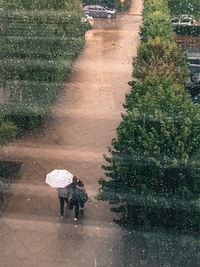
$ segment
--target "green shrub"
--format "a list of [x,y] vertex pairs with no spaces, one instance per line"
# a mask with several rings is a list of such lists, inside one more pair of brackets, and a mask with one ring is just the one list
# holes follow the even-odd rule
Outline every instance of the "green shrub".
[[146,18],[149,14],[150,16],[154,13],[157,12],[157,11],[162,13],[163,14],[167,15],[169,14],[168,5],[168,0],[151,0],[149,1],[145,0],[144,2],[143,17]]
[[141,93],[137,88],[133,101],[131,96],[127,98],[128,111],[117,129],[117,136],[112,143],[112,148],[109,150],[111,157],[106,157],[107,163],[104,167],[106,175],[112,179],[100,179],[101,190],[99,195],[100,199],[108,201],[116,206],[113,211],[124,213],[118,223],[124,227],[149,227],[152,229],[157,229],[161,227],[163,230],[174,228],[184,231],[194,232],[200,230],[200,224],[198,206],[198,201],[200,193],[200,183],[199,166],[197,157],[199,149],[200,139],[197,134],[200,130],[200,110],[199,106],[195,106],[186,92],[178,86],[174,85],[173,79],[166,76],[154,79],[150,82],[143,82],[139,87],[144,89]]
[[19,134],[23,133],[24,130],[32,130],[32,129],[40,127],[44,122],[46,118],[45,114],[47,110],[44,108],[39,109],[34,107],[22,104],[18,104],[18,106],[14,105],[11,105],[4,110],[5,118],[14,124],[17,128],[17,133]]
[[15,136],[16,132],[16,127],[12,122],[5,120],[5,119],[2,115],[1,113],[0,118],[0,145],[3,145],[13,140]]
[[[8,105],[4,108],[9,116],[6,117],[15,122],[19,129],[31,129],[41,124],[49,107],[55,99],[58,92],[62,87],[63,83],[70,73],[72,68],[72,63],[83,47],[85,42],[85,33],[89,28],[89,23],[83,23],[81,19],[83,15],[81,9],[81,4],[79,0],[47,0],[26,1],[22,0],[3,0],[0,12],[1,18],[1,28],[0,35],[1,39],[0,48],[0,82],[4,87],[10,99]],[[40,113],[43,107],[44,112]]]
[[68,0],[42,0],[44,1],[38,0],[28,0],[30,1],[24,0],[3,0],[1,4],[3,8],[5,8],[11,10],[36,10],[36,9],[40,10],[44,9],[53,10],[60,10],[77,11],[80,7],[80,1],[78,0],[72,0],[74,1]]
[[186,54],[184,50],[182,49],[173,41],[157,37],[154,39],[149,39],[146,43],[142,43],[138,51],[138,55],[135,59],[134,64],[134,69],[133,73],[134,77],[140,80],[145,79],[151,74],[153,73],[159,76],[166,74],[173,76],[176,83],[183,83],[183,84],[187,81],[188,77],[188,62]]
[[64,62],[45,60],[47,61],[37,60],[28,60],[14,59],[11,59],[7,60],[1,61],[1,66],[0,68],[1,72],[1,76],[3,80],[26,80],[42,82],[59,82],[64,80],[65,76],[67,77],[69,74],[71,70],[71,62]]
[[186,14],[189,15],[193,15],[197,17],[197,19],[200,19],[200,7],[199,0],[168,0],[170,12],[173,15],[182,15]]
[[172,39],[166,0],[161,1],[155,0],[145,0],[144,5],[144,23],[141,29],[141,45],[133,64],[134,66],[133,76],[136,80],[129,83],[132,87],[131,91],[126,97],[125,107],[126,113],[122,115],[122,121],[117,129],[117,137],[112,140],[112,145],[108,150],[110,156],[105,156],[106,163],[103,167],[106,177],[99,180],[100,188],[98,199],[110,202],[111,210],[122,215],[115,221],[121,226],[130,230],[142,229],[160,231],[177,231],[194,234],[199,233],[200,229],[199,205],[200,195],[200,167],[199,162],[200,140],[199,134],[200,128],[200,107],[194,104],[185,89],[186,81],[188,77],[188,65],[186,53]]
[[[2,51],[0,55],[2,59],[15,59],[13,58],[22,59],[40,59],[40,58],[44,60],[53,59],[57,58],[64,53],[68,54],[72,54],[76,55],[77,51],[80,51],[84,44],[84,40],[81,37],[77,38],[57,38],[51,39],[47,37],[46,38],[42,37],[41,38],[37,37],[38,38],[32,37],[23,37],[3,37],[1,40],[0,48]],[[67,51],[66,49],[67,46]]]
[[186,25],[188,26],[177,26],[175,30],[176,34],[181,35],[196,36],[200,36],[200,26],[192,26]]
[[[140,34],[142,42],[147,42],[149,38],[153,38],[158,37],[165,39],[172,39],[171,34],[172,29],[171,27],[171,23],[170,16],[162,13],[160,11],[156,11],[143,20],[143,25],[142,25]],[[158,26],[159,24],[159,28]]]

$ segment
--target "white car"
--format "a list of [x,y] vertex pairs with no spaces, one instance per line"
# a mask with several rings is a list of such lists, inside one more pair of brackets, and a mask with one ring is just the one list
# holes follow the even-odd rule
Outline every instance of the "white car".
[[188,25],[190,26],[195,25],[195,21],[193,17],[191,16],[183,15],[179,17],[176,17],[172,18],[171,23],[172,21],[172,26],[173,30],[177,28],[175,27],[182,26],[188,26]]

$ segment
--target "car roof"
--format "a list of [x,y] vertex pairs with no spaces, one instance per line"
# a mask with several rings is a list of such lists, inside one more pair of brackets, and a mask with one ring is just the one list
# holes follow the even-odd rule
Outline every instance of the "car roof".
[[105,8],[103,6],[97,5],[95,6],[98,8]]
[[109,8],[99,5],[88,5],[84,7],[84,9],[93,8],[107,8],[107,9]]
[[173,16],[172,19],[179,19],[177,20],[186,19],[191,19],[191,20],[195,18],[191,15],[180,15],[178,16]]
[[84,7],[84,9],[91,8],[95,8],[97,6],[93,5],[88,5]]

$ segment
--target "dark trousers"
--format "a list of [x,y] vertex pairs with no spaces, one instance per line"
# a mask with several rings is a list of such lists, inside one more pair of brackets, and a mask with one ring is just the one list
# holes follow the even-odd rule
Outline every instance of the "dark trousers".
[[63,197],[59,197],[60,203],[60,213],[62,217],[64,213],[64,206],[65,200],[67,203],[67,199]]
[[78,218],[79,216],[79,201],[75,200],[74,202],[75,212],[75,218]]
[[79,216],[80,211],[80,207],[83,208],[84,208],[84,206],[85,202],[83,201],[74,201],[75,213],[75,218],[78,218]]

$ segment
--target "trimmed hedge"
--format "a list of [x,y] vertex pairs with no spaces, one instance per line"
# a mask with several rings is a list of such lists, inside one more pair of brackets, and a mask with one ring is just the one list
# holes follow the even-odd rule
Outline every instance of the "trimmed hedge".
[[[140,32],[141,39],[143,42],[147,42],[148,39],[158,37],[167,39],[171,38],[171,25],[170,16],[162,13],[159,11],[152,12],[154,13],[148,15],[143,21],[143,25]],[[158,25],[161,25],[159,28]]]
[[188,26],[177,26],[175,29],[176,34],[180,35],[199,36],[200,36],[200,26],[192,26],[186,25]]
[[100,189],[98,199],[108,201],[112,206],[111,210],[121,215],[116,222],[122,227],[129,230],[134,230],[177,231],[184,233],[196,234],[200,232],[199,204],[200,194],[200,171],[199,162],[200,140],[200,106],[194,105],[190,96],[185,90],[186,81],[189,75],[187,54],[172,40],[172,32],[167,8],[168,0],[144,0],[143,24],[141,30],[141,45],[138,54],[133,63],[134,68],[133,76],[137,80],[130,82],[131,91],[126,97],[125,107],[126,113],[122,115],[122,121],[117,129],[117,137],[112,140],[112,146],[108,149],[109,155],[104,157],[108,164],[103,166],[106,178],[99,179]]
[[1,39],[0,48],[0,81],[10,97],[10,103],[4,106],[6,117],[15,123],[20,131],[24,129],[32,129],[39,126],[45,119],[46,113],[56,97],[57,93],[62,87],[63,83],[70,73],[72,68],[72,62],[84,46],[85,42],[85,33],[89,28],[89,23],[83,23],[81,19],[83,15],[81,9],[81,4],[79,0],[47,0],[26,1],[20,0],[3,0],[3,9],[0,10],[1,20],[2,21],[0,35]]
[[6,9],[13,10],[43,10],[41,9],[56,10],[77,11],[80,7],[80,1],[78,0],[69,1],[65,0],[33,0],[35,1],[31,0],[27,1],[27,0],[4,0],[1,2],[1,6]]
[[[0,59],[15,59],[13,58],[20,59],[39,59],[41,58],[45,60],[50,60],[59,57],[63,50],[63,57],[70,55],[71,57],[76,56],[83,46],[85,41],[80,37],[62,38],[62,39],[57,37],[53,38],[35,37],[25,37],[20,36],[20,37],[7,36],[1,38],[0,48],[2,51],[0,54]],[[67,46],[67,51],[64,50]]]
[[142,42],[138,50],[138,55],[135,59],[133,65],[134,63],[134,69],[133,73],[134,77],[140,80],[145,80],[149,75],[154,74],[158,76],[166,75],[167,74],[172,77],[176,83],[181,83],[181,84],[186,82],[188,78],[188,68],[187,64],[188,60],[187,59],[186,52],[182,49],[173,41],[169,39],[165,38],[156,37],[155,39],[151,38],[146,42]]

